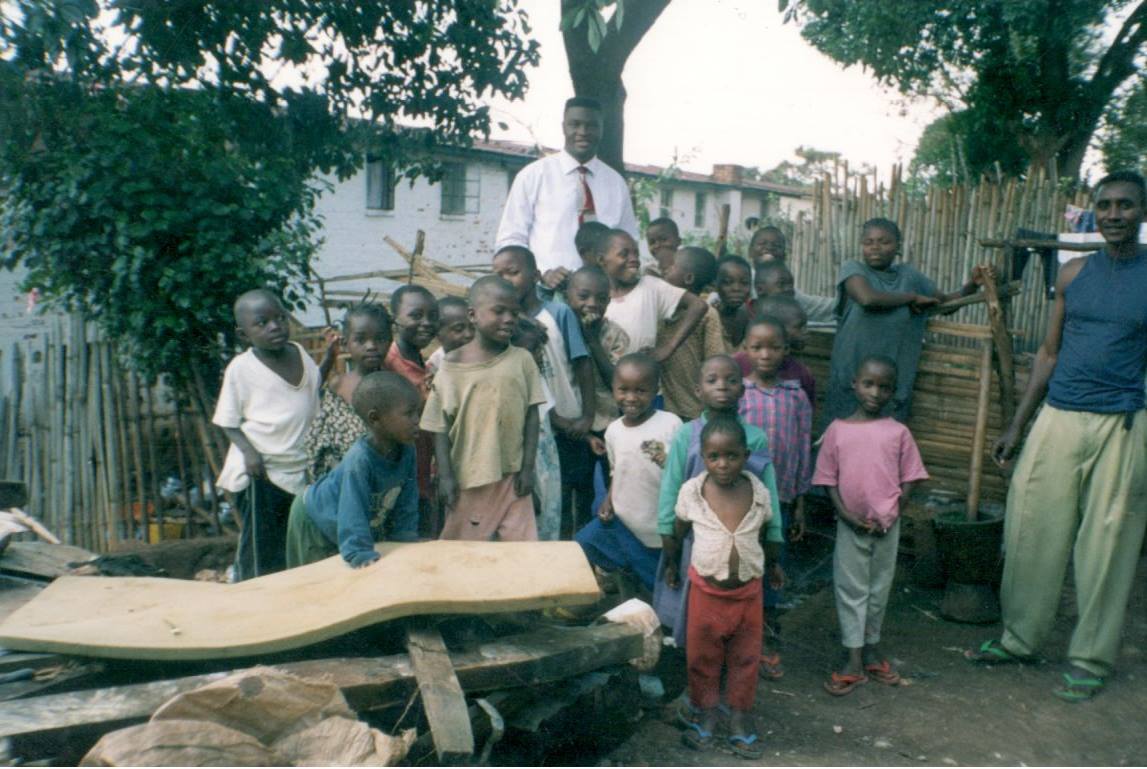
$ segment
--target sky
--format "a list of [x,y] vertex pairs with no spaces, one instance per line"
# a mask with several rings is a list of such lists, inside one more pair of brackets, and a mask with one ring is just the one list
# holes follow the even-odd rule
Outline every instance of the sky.
[[[623,78],[627,89],[625,161],[668,166],[676,156],[682,169],[709,173],[714,164],[734,163],[766,169],[792,157],[793,150],[801,145],[839,152],[852,164],[871,163],[885,179],[895,162],[909,162],[923,128],[941,112],[928,101],[907,101],[893,89],[885,89],[858,67],[845,69],[801,39],[797,25],[783,23],[776,0],[673,0],[631,56]],[[493,100],[493,118],[507,127],[495,127],[492,136],[561,147],[560,117],[564,100],[573,95],[560,32],[559,0],[520,0],[520,6],[527,11],[541,50],[541,63],[529,71],[530,87],[524,101]]]

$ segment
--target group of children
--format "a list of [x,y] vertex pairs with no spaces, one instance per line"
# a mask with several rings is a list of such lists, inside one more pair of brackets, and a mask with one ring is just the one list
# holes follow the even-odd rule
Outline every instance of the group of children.
[[[375,541],[440,537],[481,541],[574,538],[599,572],[626,572],[639,581],[688,659],[688,700],[679,711],[688,744],[702,750],[712,743],[723,697],[729,713],[729,748],[746,757],[760,756],[760,743],[749,719],[758,677],[781,678],[784,667],[763,631],[784,583],[783,546],[805,534],[804,499],[814,485],[825,488],[838,517],[833,579],[845,653],[824,688],[839,696],[870,680],[894,685],[899,677],[879,651],[881,622],[895,568],[899,514],[913,483],[928,477],[904,420],[922,340],[921,312],[947,298],[912,267],[895,263],[900,235],[893,222],[875,219],[865,224],[862,261],[845,263],[833,303],[838,326],[828,393],[831,421],[812,460],[816,381],[799,359],[810,312],[822,313],[824,300],[796,293],[779,229],[760,229],[749,246],[754,263],[683,244],[671,219],[659,219],[646,230],[654,264],[643,266],[631,235],[588,221],[576,233],[581,269],[540,274],[533,253],[519,245],[501,249],[464,299],[436,299],[421,286],[405,286],[392,296],[390,311],[370,303],[351,308],[318,367],[288,335],[285,313],[273,293],[248,291],[234,305],[238,334],[251,347],[228,365],[215,419],[233,441],[219,484],[234,492],[243,523],[238,560],[240,579],[338,554],[354,568],[376,561]],[[350,359],[346,372],[326,380],[340,350]]]

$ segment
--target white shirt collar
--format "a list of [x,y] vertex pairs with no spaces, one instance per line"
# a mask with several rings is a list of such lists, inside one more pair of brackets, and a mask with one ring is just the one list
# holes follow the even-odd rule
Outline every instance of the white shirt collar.
[[564,175],[573,172],[580,166],[585,166],[592,175],[597,173],[601,162],[596,155],[588,161],[582,164],[578,161],[563,148],[558,154],[559,164],[561,170]]

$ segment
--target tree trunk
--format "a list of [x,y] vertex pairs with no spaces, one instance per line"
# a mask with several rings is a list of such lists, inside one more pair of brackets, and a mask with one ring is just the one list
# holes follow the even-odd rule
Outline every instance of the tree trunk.
[[[576,28],[563,30],[563,40],[575,95],[594,98],[600,101],[603,107],[603,134],[598,154],[601,159],[620,173],[624,174],[624,109],[626,94],[622,76],[628,58],[671,0],[643,0],[626,4],[623,22],[619,30],[611,22],[596,54],[590,47],[588,41],[587,22]],[[560,0],[563,18],[567,11],[585,5],[584,0]]]

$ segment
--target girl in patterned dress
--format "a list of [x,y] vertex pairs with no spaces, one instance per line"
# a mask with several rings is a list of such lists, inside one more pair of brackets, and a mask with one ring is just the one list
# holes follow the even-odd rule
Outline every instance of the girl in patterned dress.
[[308,458],[307,477],[308,483],[313,483],[335,467],[358,438],[366,434],[367,428],[351,406],[353,393],[364,376],[382,369],[385,356],[392,340],[391,319],[383,306],[366,302],[350,309],[344,318],[341,337],[331,338],[327,356],[333,358],[341,345],[349,355],[349,365],[345,373],[336,375],[321,388],[319,407],[304,443]]

